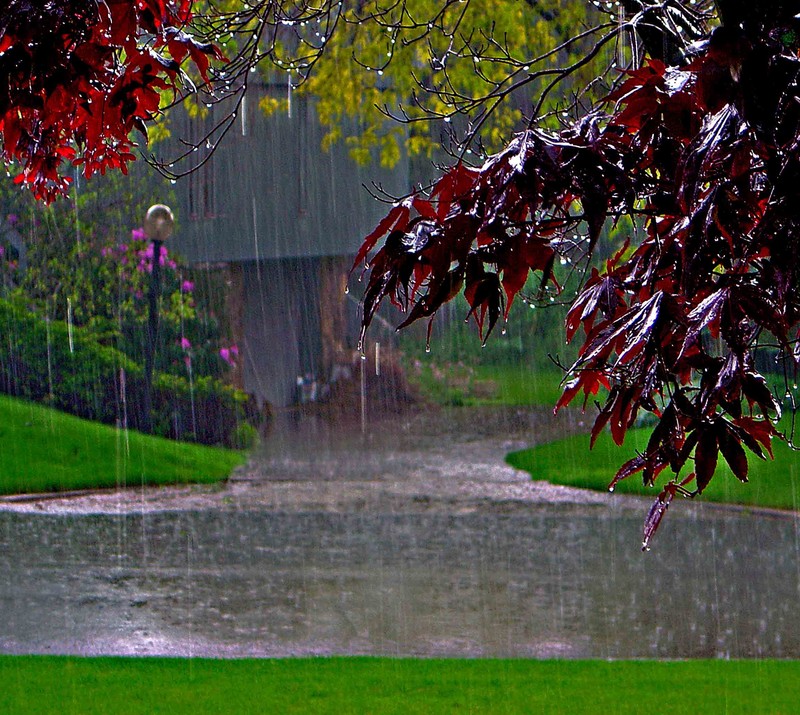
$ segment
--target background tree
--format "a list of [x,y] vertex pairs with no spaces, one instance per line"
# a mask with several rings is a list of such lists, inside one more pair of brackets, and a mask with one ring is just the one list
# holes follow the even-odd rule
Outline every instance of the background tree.
[[[343,139],[351,146],[351,155],[362,163],[368,163],[376,146],[380,151],[381,164],[393,167],[402,151],[430,156],[441,148],[442,138],[453,139],[452,121],[462,128],[471,121],[473,134],[480,124],[480,143],[489,150],[499,150],[519,126],[528,105],[523,97],[513,98],[514,74],[522,72],[531,58],[545,53],[572,37],[573,30],[587,23],[587,6],[580,2],[564,3],[547,0],[536,4],[504,0],[443,5],[440,0],[416,1],[372,21],[357,21],[370,5],[343,15],[346,21],[340,30],[334,33],[310,75],[299,83],[299,91],[313,95],[320,119],[328,129],[327,142]],[[549,63],[576,59],[587,49],[581,42],[567,44]],[[428,28],[432,17],[437,19],[437,31]],[[556,102],[547,104],[549,110],[556,109]],[[592,79],[584,75],[584,87]]]
[[[209,68],[209,84],[199,83],[189,110],[202,115],[212,103],[228,101],[230,109],[207,134],[186,145],[184,155],[152,159],[170,179],[190,171],[179,159],[210,155],[235,120],[247,85],[257,80],[288,87],[283,99],[270,94],[260,104],[267,114],[286,108],[294,92],[313,95],[318,116],[328,131],[325,144],[344,139],[356,161],[367,164],[377,154],[383,166],[393,166],[403,152],[431,156],[444,142],[456,151],[499,149],[522,124],[530,102],[516,90],[527,85],[536,93],[544,91],[550,72],[561,65],[575,63],[576,87],[592,95],[595,70],[582,60],[591,50],[591,38],[574,29],[591,30],[600,17],[594,5],[575,2],[564,4],[550,0],[530,4],[521,0],[491,0],[479,3],[472,0],[335,1],[290,3],[267,1],[243,3],[239,0],[210,0],[195,4],[194,32],[206,39],[212,38],[229,61]],[[549,113],[557,109],[562,97],[548,97],[543,105]],[[474,147],[459,145],[465,134],[477,140]],[[537,57],[538,70],[528,77],[531,59]]]

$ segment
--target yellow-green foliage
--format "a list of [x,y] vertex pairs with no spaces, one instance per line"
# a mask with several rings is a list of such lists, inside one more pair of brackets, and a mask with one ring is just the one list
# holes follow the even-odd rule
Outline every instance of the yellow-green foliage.
[[[524,124],[525,116],[552,76],[524,83],[532,72],[566,66],[584,56],[596,38],[577,43],[540,61],[536,60],[597,22],[597,11],[589,4],[577,1],[477,0],[447,3],[437,0],[405,0],[401,3],[372,0],[297,4],[293,2],[263,3],[247,21],[242,20],[248,7],[239,0],[218,0],[211,15],[237,17],[235,34],[221,32],[214,41],[229,58],[242,50],[242,44],[258,34],[263,59],[258,70],[271,81],[289,82],[316,99],[318,115],[327,132],[322,146],[344,140],[355,160],[366,163],[379,154],[381,164],[391,168],[405,152],[430,155],[439,143],[441,128],[414,121],[408,125],[392,124],[386,114],[417,120],[427,116],[448,117],[457,109],[467,110],[466,121],[481,121],[480,136],[488,150],[500,149]],[[603,67],[589,62],[549,99],[544,108],[552,111],[576,90],[580,92]],[[480,103],[489,94],[522,82],[527,86],[510,101],[496,97]],[[260,101],[261,109],[268,115],[285,108],[288,100],[271,97]],[[195,7],[208,9],[203,2]]]
[[[394,30],[373,22],[341,24],[328,41],[325,52],[300,90],[316,96],[319,118],[328,131],[327,144],[344,137],[354,158],[364,163],[378,149],[382,166],[393,166],[400,158],[402,145],[411,154],[430,153],[438,141],[438,133],[432,133],[426,123],[390,126],[385,112],[419,119],[427,112],[448,116],[455,107],[441,93],[422,91],[419,85],[442,91],[449,79],[451,90],[464,97],[479,99],[516,69],[502,57],[506,53],[522,66],[576,34],[586,23],[586,4],[577,2],[563,4],[558,0],[543,0],[532,5],[518,0],[483,0],[479,2],[454,4],[420,41],[413,41],[423,33],[418,29]],[[486,148],[498,150],[521,125],[523,113],[514,101],[500,101],[481,131]],[[410,0],[402,5],[409,16],[418,19],[434,17],[441,7],[441,0]],[[561,53],[536,68],[567,64],[570,56]],[[372,0],[360,4],[359,16],[364,17],[383,3]],[[531,100],[543,85],[531,82],[528,89]],[[431,62],[444,62],[447,71],[433,71]],[[512,81],[520,81],[526,73],[518,67]],[[504,48],[491,47],[489,36]],[[351,9],[347,17],[352,21],[356,17]],[[454,38],[448,37],[457,26]]]
[[[453,122],[463,129],[470,122],[479,124],[481,142],[490,152],[502,148],[515,130],[520,130],[553,74],[527,81],[532,73],[566,67],[588,55],[599,34],[550,52],[603,20],[594,5],[577,0],[465,0],[446,2],[439,0],[346,0],[340,4],[332,0],[274,0],[245,3],[241,0],[195,0],[195,17],[202,18],[200,35],[213,42],[227,58],[244,57],[244,67],[253,60],[256,37],[260,61],[257,70],[268,82],[288,83],[315,98],[319,117],[326,130],[323,148],[343,140],[355,160],[365,164],[378,156],[383,167],[395,166],[404,152],[431,156],[441,139],[441,126],[418,121],[429,116],[448,117],[458,109],[462,116]],[[607,51],[578,68],[544,103],[543,112],[552,112],[586,88],[607,66]],[[259,106],[266,115],[287,109],[287,98],[264,97]],[[205,114],[202,104],[187,102],[190,116]],[[497,94],[523,83],[512,100]],[[411,119],[409,124],[393,124],[386,115]],[[223,65],[217,67],[221,81],[227,67]],[[161,125],[156,133],[166,135],[168,128]]]

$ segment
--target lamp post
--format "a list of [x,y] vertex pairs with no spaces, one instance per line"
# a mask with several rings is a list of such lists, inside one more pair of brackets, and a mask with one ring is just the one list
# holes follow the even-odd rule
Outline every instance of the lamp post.
[[173,213],[167,205],[157,204],[149,208],[144,220],[144,231],[152,246],[152,265],[148,299],[149,303],[147,333],[145,343],[145,363],[144,367],[145,377],[142,411],[141,431],[152,434],[152,385],[159,321],[158,300],[161,290],[160,254],[162,245],[172,234],[174,223]]

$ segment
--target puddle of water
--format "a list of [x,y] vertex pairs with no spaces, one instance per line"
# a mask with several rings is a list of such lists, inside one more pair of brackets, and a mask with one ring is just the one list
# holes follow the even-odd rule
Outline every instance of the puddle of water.
[[205,511],[125,515],[29,515],[0,512],[0,609],[0,652],[157,654],[209,656],[275,656],[309,654],[354,654],[629,658],[738,657],[800,657],[800,624],[795,611],[800,583],[795,520],[706,510],[680,516],[677,511],[659,534],[658,551],[644,555],[638,550],[642,515],[612,514],[607,508],[548,505],[513,514],[371,513],[356,514]]

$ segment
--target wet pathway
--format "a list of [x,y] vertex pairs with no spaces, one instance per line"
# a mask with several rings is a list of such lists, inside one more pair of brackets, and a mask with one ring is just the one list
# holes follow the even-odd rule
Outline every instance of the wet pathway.
[[693,506],[674,510],[650,555],[639,552],[643,504],[636,500],[537,485],[501,463],[506,450],[571,429],[569,418],[557,425],[529,413],[484,413],[478,420],[464,413],[413,415],[384,421],[369,435],[324,423],[283,424],[265,444],[261,456],[224,488],[142,491],[7,505],[0,512],[0,610],[0,652],[274,656],[310,654],[475,655],[555,657],[800,657],[800,624],[795,617],[800,577],[797,522],[793,517]]

